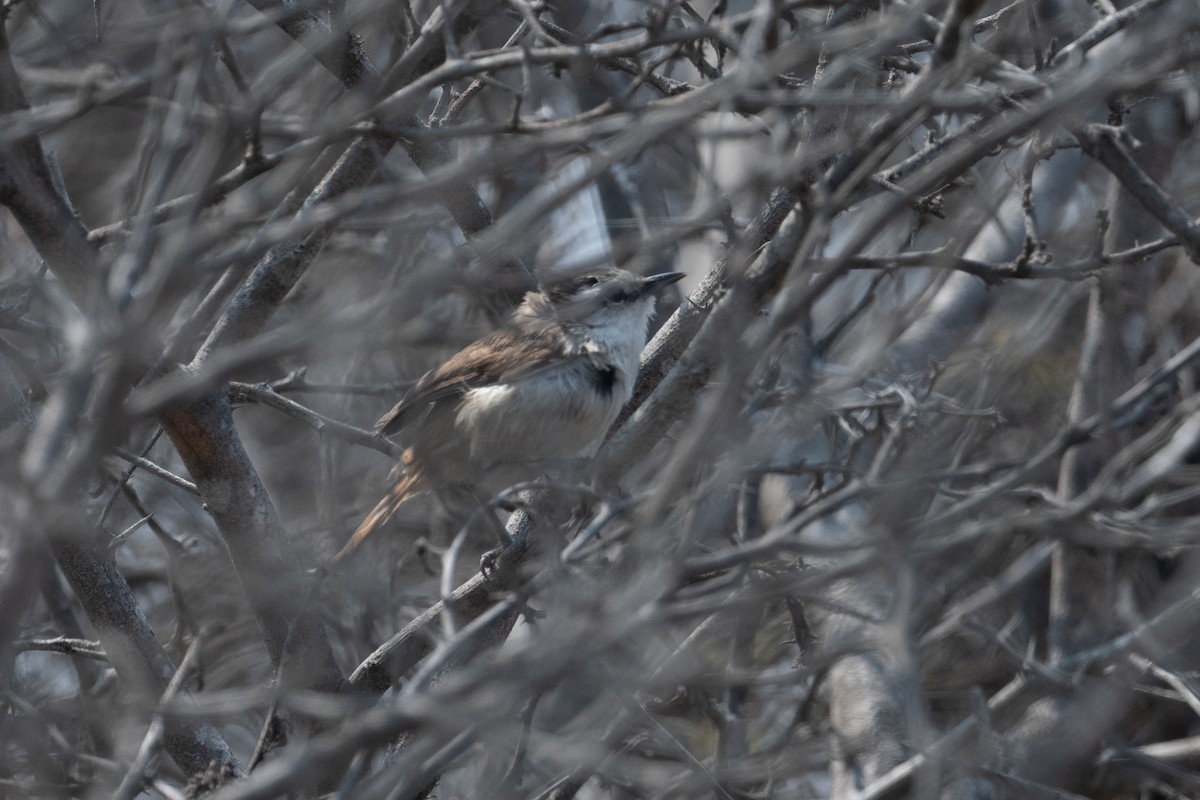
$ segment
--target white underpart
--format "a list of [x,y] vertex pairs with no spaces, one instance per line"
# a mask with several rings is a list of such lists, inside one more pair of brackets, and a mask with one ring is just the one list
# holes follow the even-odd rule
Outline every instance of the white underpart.
[[654,301],[648,297],[633,303],[615,306],[594,316],[587,326],[573,326],[575,352],[594,354],[596,363],[612,365],[615,378],[610,392],[597,391],[590,367],[583,361],[541,371],[519,381],[474,389],[465,393],[457,415],[458,426],[470,433],[472,462],[486,471],[501,462],[497,454],[520,454],[526,465],[558,459],[566,459],[593,454],[603,436],[630,397]]
[[655,299],[650,295],[635,302],[613,307],[597,314],[583,333],[580,347],[581,351],[599,354],[630,378],[629,391],[632,392],[632,378],[636,376],[641,351],[645,345],[647,324],[654,308]]

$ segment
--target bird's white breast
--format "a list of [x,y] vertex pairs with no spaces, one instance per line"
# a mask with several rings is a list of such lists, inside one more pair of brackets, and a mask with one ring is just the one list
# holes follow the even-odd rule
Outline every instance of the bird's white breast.
[[[565,363],[534,371],[519,380],[467,390],[457,411],[456,424],[469,436],[472,468],[481,473],[491,472],[504,465],[524,464],[528,478],[545,469],[548,462],[593,454],[620,410],[630,398],[653,301],[648,299],[624,308],[599,324],[573,327],[567,333],[571,342],[567,352],[588,357],[571,359]],[[515,481],[522,479],[520,470],[509,470],[507,475]]]
[[601,393],[592,388],[591,377],[572,367],[550,370],[518,381],[470,390],[465,394],[457,415],[457,423],[470,434],[472,463],[490,464],[508,460],[531,462],[539,460],[571,458],[589,453],[599,441],[630,395],[630,380],[620,375],[615,376],[611,391]]

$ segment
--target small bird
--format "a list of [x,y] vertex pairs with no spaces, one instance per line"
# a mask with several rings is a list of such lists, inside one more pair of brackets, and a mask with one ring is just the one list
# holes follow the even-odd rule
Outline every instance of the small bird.
[[586,272],[543,290],[528,293],[507,326],[470,344],[439,367],[424,375],[407,395],[378,421],[377,430],[389,436],[411,427],[415,433],[393,472],[394,488],[370,512],[333,560],[342,559],[394,515],[403,503],[420,492],[464,485],[477,486],[485,479],[503,486],[533,477],[549,461],[590,455],[630,397],[655,300],[653,292],[684,277],[684,273],[670,272],[644,277],[617,268]]

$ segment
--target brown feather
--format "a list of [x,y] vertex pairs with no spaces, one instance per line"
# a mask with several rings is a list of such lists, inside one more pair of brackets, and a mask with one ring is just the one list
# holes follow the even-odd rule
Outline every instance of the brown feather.
[[561,364],[570,358],[564,351],[560,329],[555,323],[543,322],[525,324],[521,329],[505,327],[469,345],[439,367],[423,376],[408,394],[379,420],[377,427],[384,435],[392,435],[407,427],[417,413],[428,410],[429,406],[447,400],[457,401],[472,388],[510,382]]
[[388,494],[374,508],[361,523],[346,543],[332,558],[331,563],[337,563],[356,549],[362,541],[386,523],[399,509],[405,502],[419,491],[420,475],[416,472],[410,472],[397,483]]

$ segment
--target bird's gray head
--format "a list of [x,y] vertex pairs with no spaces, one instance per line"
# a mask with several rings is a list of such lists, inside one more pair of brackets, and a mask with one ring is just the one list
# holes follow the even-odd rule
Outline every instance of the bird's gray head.
[[621,269],[603,269],[581,273],[547,287],[540,291],[527,294],[518,314],[539,319],[554,319],[562,323],[599,327],[612,324],[645,324],[653,310],[655,291],[684,277],[684,272],[670,272],[643,277]]

